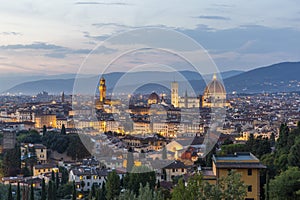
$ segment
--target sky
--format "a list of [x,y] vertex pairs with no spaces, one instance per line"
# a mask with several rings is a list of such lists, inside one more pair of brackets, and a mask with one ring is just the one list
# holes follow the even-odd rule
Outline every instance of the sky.
[[[0,0],[0,75],[14,74],[31,75],[45,74],[50,75],[70,73],[93,73],[93,68],[85,69],[81,67],[86,63],[95,67],[102,67],[102,60],[113,60],[118,49],[126,49],[123,42],[111,43],[106,40],[124,32],[143,28],[156,27],[174,31],[183,34],[200,44],[216,65],[220,71],[237,70],[247,70],[280,62],[289,61],[300,61],[300,9],[298,0],[263,0],[242,1],[238,0],[196,0],[192,1],[172,0],[153,0],[149,1],[133,0],[116,0],[88,1],[54,0],[50,1],[28,0],[8,1]],[[132,63],[127,60],[126,64],[112,67],[110,71],[129,71]],[[157,62],[163,59],[160,53],[151,51],[148,62]],[[92,61],[88,61],[90,52],[99,46],[98,51],[93,51],[99,57]],[[159,44],[165,42],[167,37],[155,38]],[[134,43],[133,47],[144,47],[143,41],[138,45]],[[181,44],[177,40],[169,42]],[[167,60],[173,59],[168,56]]]

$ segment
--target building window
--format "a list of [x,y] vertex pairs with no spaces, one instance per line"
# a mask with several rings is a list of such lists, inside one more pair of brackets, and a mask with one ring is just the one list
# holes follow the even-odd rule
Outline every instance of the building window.
[[252,185],[249,185],[248,188],[248,192],[252,192]]
[[172,172],[175,172],[175,169],[172,169]]
[[83,180],[83,176],[78,177],[81,179],[79,180]]
[[184,168],[182,168],[182,172],[184,172]]
[[248,169],[248,176],[252,176],[252,169]]

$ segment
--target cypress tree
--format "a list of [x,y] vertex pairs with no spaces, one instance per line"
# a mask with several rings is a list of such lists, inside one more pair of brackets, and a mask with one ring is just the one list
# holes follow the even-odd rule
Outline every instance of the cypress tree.
[[50,180],[48,184],[48,200],[53,200],[53,190],[52,192],[53,187],[52,180]]
[[21,200],[20,188],[20,184],[18,181],[17,189],[16,200]]
[[34,200],[34,191],[33,184],[31,184],[30,198],[30,200]]
[[66,135],[66,131],[65,126],[66,125],[62,124],[61,134],[64,135]]
[[59,174],[60,173],[56,172],[56,178],[55,176],[56,180],[55,179],[56,186],[56,190],[59,186],[60,182],[59,178]]
[[131,147],[130,147],[127,154],[127,164],[126,169],[129,174],[131,172],[134,165],[134,160],[133,151]]
[[52,186],[52,193],[53,191],[52,199],[55,200],[56,200],[56,197],[57,193],[56,195],[57,191],[57,187],[55,183],[53,183]]
[[46,200],[46,191],[45,184],[45,180],[43,177],[42,181],[42,185],[41,196],[41,200]]
[[43,127],[43,135],[44,137],[47,131],[47,129],[45,125]]
[[73,180],[73,189],[72,200],[76,200],[77,195],[75,183]]
[[12,194],[12,190],[11,185],[10,183],[8,193],[8,198],[6,199],[10,200],[13,200]]
[[51,179],[54,183],[55,181],[55,174],[53,170],[52,171],[51,175]]

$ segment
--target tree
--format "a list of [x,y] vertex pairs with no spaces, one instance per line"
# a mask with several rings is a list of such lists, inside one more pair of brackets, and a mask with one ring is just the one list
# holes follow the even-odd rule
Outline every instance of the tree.
[[[67,150],[67,155],[72,157],[73,160],[82,159],[90,156],[90,152],[88,151],[86,147],[82,142],[78,134],[69,134],[67,135],[69,139],[69,144]],[[92,145],[88,145],[86,146],[90,146]],[[74,148],[75,147],[77,148]]]
[[287,150],[287,146],[289,133],[289,129],[287,125],[288,124],[281,124],[279,133],[279,137],[276,144],[276,149],[279,149],[285,151]]
[[51,181],[54,182],[55,182],[55,173],[52,169],[51,176]]
[[296,192],[300,190],[300,181],[299,183],[300,177],[300,171],[298,167],[290,167],[279,175],[275,177],[275,179],[270,180],[269,187],[269,195],[270,199],[279,200],[289,200],[298,199],[300,198],[300,194]]
[[7,199],[9,200],[13,200],[12,193],[11,183],[9,186],[8,195]]
[[59,175],[57,171],[55,174],[55,181],[56,189],[59,187],[60,183]]
[[57,191],[57,196],[60,200],[61,199],[68,195],[72,194],[73,190],[73,183],[72,182],[62,185],[61,184]]
[[43,136],[45,136],[47,132],[47,129],[45,125],[43,127]]
[[30,200],[34,200],[34,191],[33,184],[31,184],[30,196]]
[[172,200],[177,200],[190,199],[183,181],[183,179],[180,179],[178,183],[173,190],[172,195]]
[[233,170],[231,171],[230,171],[228,176],[224,177],[222,177],[219,183],[219,186],[221,190],[223,195],[222,195],[224,199],[228,199],[243,200],[246,196],[247,195],[246,188],[245,184],[241,180],[241,174],[237,173]]
[[133,152],[132,148],[130,147],[127,154],[127,161],[126,166],[127,172],[131,173],[129,172],[131,172],[134,165],[134,161]]
[[61,134],[64,135],[66,135],[66,129],[64,124],[62,124]]
[[167,150],[165,145],[164,144],[162,151],[162,160],[166,160],[167,158]]
[[68,175],[68,170],[64,167],[59,167],[59,171],[60,171],[62,175],[61,180],[61,185],[63,185],[67,183],[68,183],[69,173]]
[[56,200],[57,194],[57,187],[55,181],[52,185],[52,189],[53,195],[52,196],[53,200]]
[[41,196],[41,200],[46,200],[46,191],[45,180],[43,177],[42,182]]
[[17,187],[16,200],[21,200],[20,186],[20,184],[18,181]]
[[272,147],[275,146],[275,136],[274,132],[272,132],[270,138],[271,145]]
[[125,188],[131,190],[136,195],[138,195],[139,191],[140,185],[141,183],[144,188],[148,182],[149,183],[149,187],[153,190],[155,188],[156,182],[156,176],[155,172],[150,170],[148,167],[144,166],[136,166],[132,168],[132,173],[129,173],[125,175],[124,179],[125,185],[124,183]]
[[108,174],[106,185],[106,198],[109,200],[113,199],[117,197],[119,197],[118,196],[120,192],[120,179],[118,175],[117,175],[115,170],[114,170]]
[[158,192],[151,190],[148,183],[147,182],[146,186],[143,187],[141,183],[140,185],[139,192],[139,196],[135,199],[140,200],[163,200],[163,198],[160,192]]
[[76,200],[77,196],[76,185],[75,187],[75,183],[73,180],[73,189],[72,196],[72,200]]
[[20,172],[21,162],[20,158],[21,156],[20,148],[18,144],[12,149],[6,150],[3,155],[3,161],[2,165],[3,169],[2,169],[5,176],[15,176]]
[[29,193],[29,187],[22,187],[22,199],[29,199],[28,195]]
[[51,179],[48,184],[48,193],[47,191],[48,195],[48,200],[53,200],[53,195],[54,197],[53,192],[53,182]]
[[296,141],[294,145],[291,147],[290,152],[288,155],[288,162],[289,166],[295,166],[300,167],[300,136]]
[[193,199],[206,199],[217,200],[228,199],[243,200],[246,196],[247,192],[246,191],[246,187],[240,179],[241,175],[233,171],[229,175],[220,179],[218,185],[212,185],[207,182],[204,182],[201,174],[197,173],[189,179],[186,186],[181,178],[178,183],[174,188],[172,194],[172,200]]

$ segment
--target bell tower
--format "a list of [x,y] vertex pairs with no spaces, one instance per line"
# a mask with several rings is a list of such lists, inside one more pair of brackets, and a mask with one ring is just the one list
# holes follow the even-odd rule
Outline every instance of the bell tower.
[[100,80],[99,90],[100,98],[99,97],[100,103],[104,103],[104,102],[106,98],[106,89],[105,80],[102,76]]
[[174,107],[178,107],[178,83],[174,81],[174,82],[171,83],[171,102]]

